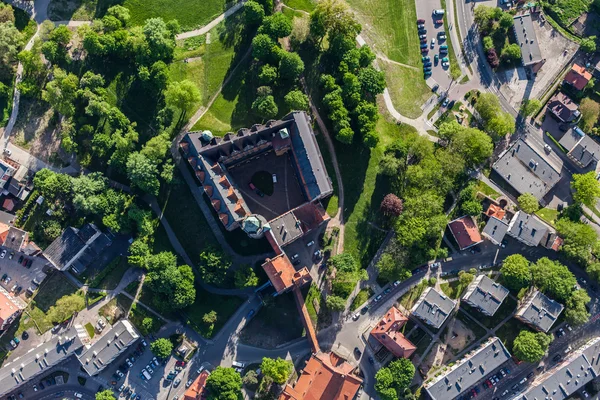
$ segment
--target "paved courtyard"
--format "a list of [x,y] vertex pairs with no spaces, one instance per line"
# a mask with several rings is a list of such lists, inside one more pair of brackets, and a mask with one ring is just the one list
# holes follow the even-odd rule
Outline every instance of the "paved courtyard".
[[[40,257],[35,257],[25,256],[23,253],[15,252],[11,260],[10,257],[11,250],[7,248],[7,254],[4,259],[0,259],[0,277],[5,274],[11,278],[7,285],[3,280],[0,284],[9,292],[14,293],[10,290],[16,285],[22,289],[18,297],[25,300],[25,292],[30,285],[34,288],[32,281],[35,277],[39,283],[47,276],[44,272],[44,267],[47,262],[46,260]],[[25,259],[33,260],[31,267],[27,268],[18,262],[21,256]]]

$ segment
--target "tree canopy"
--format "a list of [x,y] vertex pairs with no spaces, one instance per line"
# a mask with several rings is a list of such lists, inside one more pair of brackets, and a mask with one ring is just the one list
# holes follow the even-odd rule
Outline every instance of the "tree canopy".
[[219,366],[209,375],[206,381],[206,387],[208,390],[208,400],[238,400],[241,395],[242,380],[240,375],[232,368],[227,368]]
[[600,182],[596,178],[596,174],[593,170],[584,174],[573,174],[572,178],[573,178],[571,185],[574,191],[573,197],[575,201],[581,202],[591,208],[595,208],[595,203],[597,198],[600,197]]
[[539,203],[536,197],[529,193],[524,193],[518,197],[518,205],[524,212],[528,214],[532,214],[539,209]]
[[173,350],[173,346],[172,342],[168,339],[164,338],[160,338],[150,343],[150,349],[155,356],[162,359],[166,358],[170,356]]
[[523,329],[519,334],[513,343],[513,353],[516,358],[520,360],[533,363],[541,360],[546,352],[552,340],[552,336],[540,332],[534,333]]
[[262,361],[261,366],[261,372],[265,375],[271,377],[275,383],[282,384],[286,382],[291,374],[293,370],[293,364],[289,361],[281,358],[273,359],[265,357]]
[[519,254],[514,254],[507,257],[503,262],[500,272],[503,277],[505,285],[510,289],[517,290],[527,287],[531,282],[531,272],[528,259]]
[[405,358],[401,358],[391,362],[388,367],[380,368],[375,375],[376,382],[374,387],[382,399],[397,399],[403,394],[405,389],[408,388],[415,374],[415,367],[411,361]]

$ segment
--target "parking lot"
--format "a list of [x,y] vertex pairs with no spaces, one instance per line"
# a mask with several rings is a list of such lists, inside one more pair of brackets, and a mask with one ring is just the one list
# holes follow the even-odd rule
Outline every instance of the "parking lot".
[[[424,0],[416,2],[417,18],[426,21],[424,22],[427,38],[427,43],[428,53],[421,55],[429,56],[432,64],[432,74],[428,81],[435,81],[435,83],[427,82],[431,88],[436,83],[440,85],[440,92],[445,92],[449,87],[452,80],[449,72],[449,68],[443,67],[441,61],[443,57],[447,57],[447,53],[440,54],[439,49],[439,45],[447,45],[448,39],[440,41],[438,34],[444,32],[444,24],[434,24],[434,20],[439,20],[447,16],[433,15],[433,11],[441,7],[439,0]],[[439,62],[435,63],[434,58],[436,54],[439,56]],[[431,43],[431,39],[435,39],[435,43],[432,49]],[[416,22],[414,29],[417,29]]]
[[[314,253],[320,249],[319,242],[319,235],[322,229],[317,229],[310,232],[305,236],[284,247],[285,254],[291,259],[297,254],[299,256],[293,260],[296,270],[305,266],[311,271],[311,275],[315,280],[318,273],[318,268],[313,272],[313,266],[321,264],[322,258],[316,257]],[[310,246],[306,245],[311,242],[315,242]]]
[[[44,267],[47,262],[44,258],[27,256],[21,253],[4,248],[0,248],[0,255],[3,250],[7,251],[5,257],[0,259],[0,277],[4,277],[0,284],[7,291],[14,295],[13,288],[18,289],[20,286],[21,290],[18,294],[19,298],[24,299],[26,294],[27,288],[31,286],[35,289],[35,285],[32,282],[35,278],[40,284],[46,276],[44,272]],[[27,263],[29,267],[24,266],[23,263]]]

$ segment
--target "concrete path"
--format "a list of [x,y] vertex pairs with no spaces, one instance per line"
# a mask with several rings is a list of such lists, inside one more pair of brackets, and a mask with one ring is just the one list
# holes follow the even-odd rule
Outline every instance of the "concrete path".
[[242,7],[245,1],[245,0],[236,4],[230,8],[206,25],[201,28],[191,31],[182,33],[177,35],[175,39],[180,40],[192,37],[204,35],[211,30],[226,18],[235,13]]

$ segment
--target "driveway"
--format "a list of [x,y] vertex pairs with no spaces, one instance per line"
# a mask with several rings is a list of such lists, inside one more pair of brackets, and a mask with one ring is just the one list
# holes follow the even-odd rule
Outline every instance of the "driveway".
[[[7,251],[6,257],[0,260],[0,276],[7,275],[7,280],[10,276],[10,280],[7,284],[5,281],[0,282],[0,285],[10,293],[12,293],[12,288],[21,286],[22,290],[18,298],[24,300],[25,296],[25,292],[29,286],[32,286],[32,281],[35,277],[39,283],[47,276],[43,271],[43,268],[47,261],[40,257],[31,257],[19,252],[15,252],[11,259],[10,257],[12,250],[0,246],[0,249],[6,249]],[[25,267],[18,261],[23,257],[22,262],[25,262],[25,259],[32,260],[32,264],[30,268]]]
[[[425,19],[425,28],[427,31],[427,43],[429,51],[427,55],[431,58],[432,66],[432,76],[427,80],[432,80],[440,85],[440,91],[444,91],[448,90],[452,80],[449,74],[449,69],[441,67],[441,61],[442,55],[440,55],[440,61],[436,65],[434,62],[434,55],[439,53],[439,48],[438,33],[444,32],[444,24],[434,25],[434,19],[440,19],[438,15],[434,17],[432,13],[434,9],[440,9],[441,5],[439,0],[421,0],[416,2],[417,14],[417,19]],[[435,38],[435,44],[433,49],[431,46],[431,40]],[[447,41],[443,41],[442,44],[447,44]],[[413,29],[417,29],[416,25]]]

